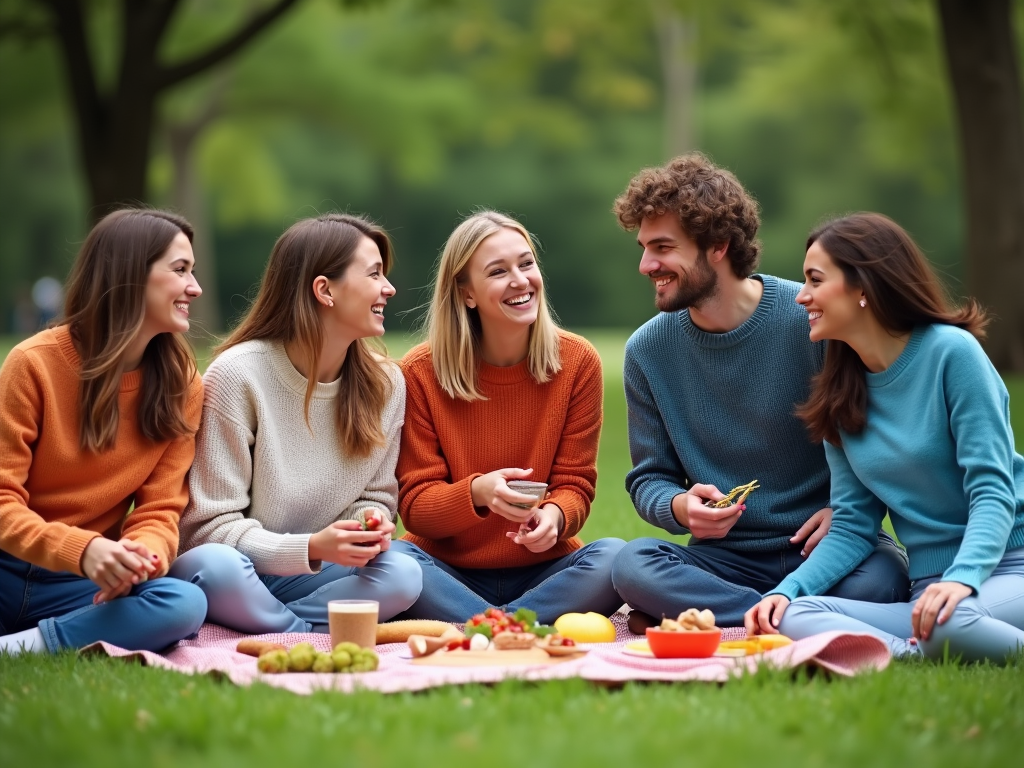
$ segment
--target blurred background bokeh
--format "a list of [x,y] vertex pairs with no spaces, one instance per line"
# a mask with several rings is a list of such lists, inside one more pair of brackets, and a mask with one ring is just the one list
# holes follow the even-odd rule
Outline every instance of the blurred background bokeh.
[[[968,218],[955,95],[942,33],[943,0],[376,0],[1,0],[0,25],[0,333],[26,335],[47,319],[54,286],[40,278],[62,279],[91,221],[119,196],[180,210],[198,227],[197,269],[207,295],[195,308],[205,328],[221,332],[244,309],[276,236],[294,220],[332,209],[367,213],[392,232],[398,255],[388,328],[408,330],[416,322],[437,253],[458,218],[482,205],[518,216],[539,238],[552,304],[569,327],[634,328],[654,312],[648,284],[636,272],[639,255],[633,236],[618,229],[609,207],[635,171],[695,148],[734,172],[762,204],[763,271],[797,279],[807,231],[825,217],[861,209],[882,210],[909,229],[960,296],[968,290]],[[1006,24],[1017,27],[1022,4],[1005,0],[990,3]],[[141,159],[136,181],[111,182],[103,173],[131,176],[131,155]]]

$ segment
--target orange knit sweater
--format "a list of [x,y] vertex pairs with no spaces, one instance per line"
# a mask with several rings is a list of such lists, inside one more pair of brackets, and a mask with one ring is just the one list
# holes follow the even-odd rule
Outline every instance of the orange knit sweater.
[[[186,476],[194,455],[194,435],[154,444],[142,435],[136,419],[142,376],[141,368],[123,375],[118,399],[120,419],[114,448],[101,453],[83,452],[79,445],[79,374],[81,363],[66,325],[41,332],[16,346],[0,368],[0,549],[20,559],[52,571],[68,571],[81,575],[80,561],[88,542],[101,535],[115,540],[124,537],[141,542],[161,558],[157,575],[164,575],[178,549],[178,519],[189,497]],[[198,374],[191,385],[187,408],[187,421],[197,429],[202,409],[202,383]],[[126,517],[132,502],[136,508]]]
[[[583,338],[563,331],[560,335],[562,370],[549,382],[540,386],[529,374],[525,361],[509,368],[479,364],[479,388],[488,400],[469,402],[450,398],[441,388],[434,374],[429,347],[424,343],[411,350],[400,362],[407,382],[407,402],[398,467],[400,515],[407,530],[406,539],[447,564],[464,568],[518,567],[548,561],[571,553],[583,544],[575,537],[586,521],[595,492],[597,451],[602,419],[602,380],[600,359],[592,346]],[[474,477],[506,467],[533,468],[531,479],[549,483],[549,503],[555,504],[564,512],[565,526],[554,548],[535,554],[505,536],[519,526],[501,516],[473,506],[470,485]]]

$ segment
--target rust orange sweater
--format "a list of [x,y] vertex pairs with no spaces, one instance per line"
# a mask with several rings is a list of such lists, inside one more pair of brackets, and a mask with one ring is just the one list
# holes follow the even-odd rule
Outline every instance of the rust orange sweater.
[[[194,436],[155,443],[142,436],[136,418],[142,378],[142,369],[123,374],[119,397],[119,427],[113,449],[100,453],[84,452],[79,446],[79,412],[78,401],[80,361],[66,325],[41,332],[16,346],[0,368],[0,548],[13,556],[46,569],[81,574],[80,561],[88,542],[101,535],[115,540],[124,537],[143,543],[161,559],[157,575],[165,574],[178,548],[178,518],[187,501],[187,472],[194,456]],[[203,401],[201,379],[197,374],[189,392],[187,417],[190,424],[198,428]],[[125,518],[133,501],[136,508]]]
[[[441,388],[433,371],[429,347],[424,343],[411,350],[400,362],[407,382],[407,406],[397,471],[399,482],[399,513],[408,532],[404,538],[448,564],[464,568],[492,568],[525,566],[565,556],[582,546],[576,535],[585,524],[595,492],[597,451],[602,419],[602,381],[600,360],[594,348],[583,338],[560,330],[562,370],[549,382],[540,386],[529,374],[525,362],[505,368],[479,363],[479,388],[488,400],[469,402],[450,398]],[[565,525],[557,543],[549,551],[534,553],[508,539],[505,532],[518,530],[518,524],[473,505],[470,489],[471,480],[488,472],[506,467],[533,468],[531,479],[548,483],[550,495],[546,502],[556,504],[564,513]]]

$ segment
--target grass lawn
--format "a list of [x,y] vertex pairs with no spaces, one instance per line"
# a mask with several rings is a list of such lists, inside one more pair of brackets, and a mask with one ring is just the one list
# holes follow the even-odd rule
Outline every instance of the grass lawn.
[[[1024,732],[1024,663],[1004,669],[923,663],[896,663],[883,673],[841,680],[767,673],[724,685],[628,685],[614,691],[573,680],[533,685],[512,682],[492,687],[470,686],[397,696],[320,694],[305,698],[260,685],[243,690],[207,677],[193,678],[106,659],[81,659],[65,654],[52,657],[0,659],[0,766],[242,766],[325,765],[390,766],[586,766],[607,765],[794,766],[1007,766],[1020,764],[1019,734]],[[622,486],[629,463],[621,373],[623,332],[587,332],[605,360],[605,425],[600,450],[598,498],[585,532],[588,540],[611,535],[628,538],[658,533],[638,519]],[[1024,377],[1006,379],[1013,403],[1024,403]],[[401,354],[408,342],[388,338],[392,354]],[[0,338],[0,359],[14,342]],[[1018,413],[1015,432],[1024,435],[1024,421]]]

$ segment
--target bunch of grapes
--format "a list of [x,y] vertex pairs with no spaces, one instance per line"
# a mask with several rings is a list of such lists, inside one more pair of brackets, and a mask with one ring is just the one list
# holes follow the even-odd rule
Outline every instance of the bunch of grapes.
[[331,653],[318,652],[312,644],[304,642],[297,644],[288,651],[278,649],[265,652],[258,657],[257,666],[262,673],[275,674],[287,672],[346,673],[375,671],[379,665],[379,658],[373,649],[361,648],[357,644],[347,642],[338,644]]

